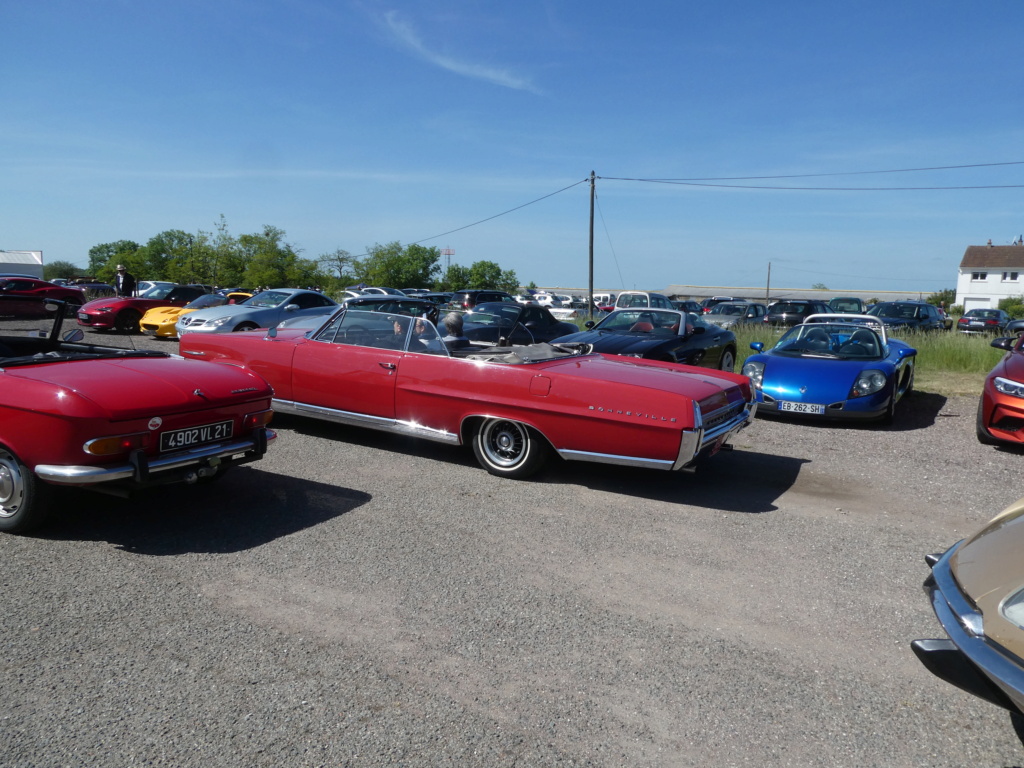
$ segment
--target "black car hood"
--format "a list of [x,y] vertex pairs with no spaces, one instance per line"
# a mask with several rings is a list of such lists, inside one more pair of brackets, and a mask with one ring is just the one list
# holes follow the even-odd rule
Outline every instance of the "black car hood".
[[648,333],[638,332],[630,333],[590,330],[563,336],[554,341],[561,343],[585,343],[593,345],[593,352],[612,354],[620,354],[643,355],[649,350],[665,343],[669,339],[663,336],[653,336]]

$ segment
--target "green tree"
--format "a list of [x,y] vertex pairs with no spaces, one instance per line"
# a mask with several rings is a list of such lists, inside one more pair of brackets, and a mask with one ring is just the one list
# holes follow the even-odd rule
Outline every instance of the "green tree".
[[152,280],[167,280],[184,283],[202,282],[199,277],[203,270],[196,268],[195,245],[196,237],[181,230],[167,230],[150,238],[146,245],[140,248],[134,272],[137,278]]
[[71,278],[81,275],[81,269],[71,262],[63,261],[56,261],[44,264],[43,269],[43,279],[50,280],[57,278]]
[[332,277],[336,277],[338,282],[344,285],[351,284],[356,281],[354,271],[355,258],[347,251],[339,248],[329,253],[321,254],[318,260],[320,269]]
[[1009,297],[999,300],[998,304],[998,308],[1007,312],[1012,318],[1016,319],[1024,317],[1024,295],[1018,295]]
[[414,244],[403,248],[398,241],[383,245],[377,244],[367,250],[367,257],[353,261],[353,270],[357,279],[371,285],[395,287],[429,286],[433,284],[440,269],[438,262],[440,258],[440,250],[435,247],[426,247]]
[[124,263],[133,273],[140,265],[136,263],[136,255],[141,246],[133,241],[127,240],[120,240],[110,243],[99,244],[88,250],[89,262],[88,271],[90,275],[108,279],[113,277],[118,263]]
[[503,273],[500,267],[497,263],[490,261],[477,261],[472,264],[469,269],[469,283],[468,287],[472,289],[499,289],[499,283],[501,282]]
[[936,306],[944,306],[949,307],[955,302],[955,289],[945,289],[929,295],[926,300],[926,301]]
[[283,242],[284,231],[269,225],[265,225],[262,233],[242,235],[238,238],[239,249],[246,265],[242,282],[249,287],[263,286],[282,287],[289,284],[289,278],[294,276],[297,270],[302,271],[297,264],[298,254],[290,244]]
[[828,286],[824,284],[819,282],[812,285],[812,289],[817,290],[825,290],[825,291],[829,290]]
[[440,280],[435,283],[435,289],[442,291],[454,291],[470,287],[470,280],[469,269],[456,264],[449,264]]

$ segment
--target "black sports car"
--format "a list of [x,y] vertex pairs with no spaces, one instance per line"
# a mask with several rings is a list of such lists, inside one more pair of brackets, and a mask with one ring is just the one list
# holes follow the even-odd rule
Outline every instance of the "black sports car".
[[578,327],[573,323],[557,320],[546,307],[535,305],[524,305],[493,302],[480,304],[464,314],[464,335],[472,342],[485,342],[489,344],[498,344],[501,339],[506,339],[509,343],[520,345],[538,342],[548,342],[557,337],[578,331]]
[[736,358],[736,338],[733,332],[708,322],[696,314],[672,310],[643,308],[616,310],[597,323],[587,322],[588,330],[556,338],[553,343],[591,343],[594,352],[629,356],[694,365],[730,371],[734,370]]

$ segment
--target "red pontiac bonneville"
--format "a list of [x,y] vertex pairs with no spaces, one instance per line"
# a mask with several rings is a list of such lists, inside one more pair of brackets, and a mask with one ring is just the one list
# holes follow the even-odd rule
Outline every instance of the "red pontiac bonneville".
[[427,318],[342,308],[306,332],[301,326],[227,334],[184,334],[179,348],[186,357],[244,366],[272,383],[276,411],[456,444],[470,443],[481,466],[494,475],[520,479],[538,470],[552,451],[564,459],[672,470],[691,468],[698,458],[718,451],[733,434],[749,424],[755,409],[750,383],[746,376],[683,365],[591,353],[589,344],[534,344],[522,346],[476,346],[461,338],[442,338]]
[[[167,483],[211,482],[232,466],[260,459],[275,436],[266,426],[271,418],[271,387],[257,375],[234,367],[209,365],[158,352],[81,343],[85,333],[77,329],[60,336],[62,320],[71,309],[64,301],[0,297],[0,531],[22,533],[42,524],[48,515],[53,486],[76,486],[119,493]],[[39,304],[26,312],[26,301]]]
[[167,306],[182,307],[207,292],[203,286],[191,285],[157,284],[138,297],[111,297],[96,299],[78,308],[77,317],[79,325],[97,330],[115,330],[123,332],[139,332],[141,317],[152,308]]

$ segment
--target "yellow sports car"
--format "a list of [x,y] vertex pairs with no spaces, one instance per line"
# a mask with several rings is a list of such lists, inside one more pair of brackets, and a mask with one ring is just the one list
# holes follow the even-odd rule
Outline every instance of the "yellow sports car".
[[225,297],[215,294],[204,294],[182,307],[168,306],[156,307],[147,311],[141,319],[139,326],[142,333],[151,337],[172,339],[177,338],[175,324],[181,315],[203,308],[218,306],[225,304],[229,300]]
[[183,307],[175,307],[171,306],[154,308],[146,312],[140,322],[140,329],[143,334],[154,337],[172,339],[177,338],[175,324],[180,316],[196,310],[228,304],[240,303],[253,295],[249,292],[235,291],[223,296],[216,294],[206,294],[197,298]]

